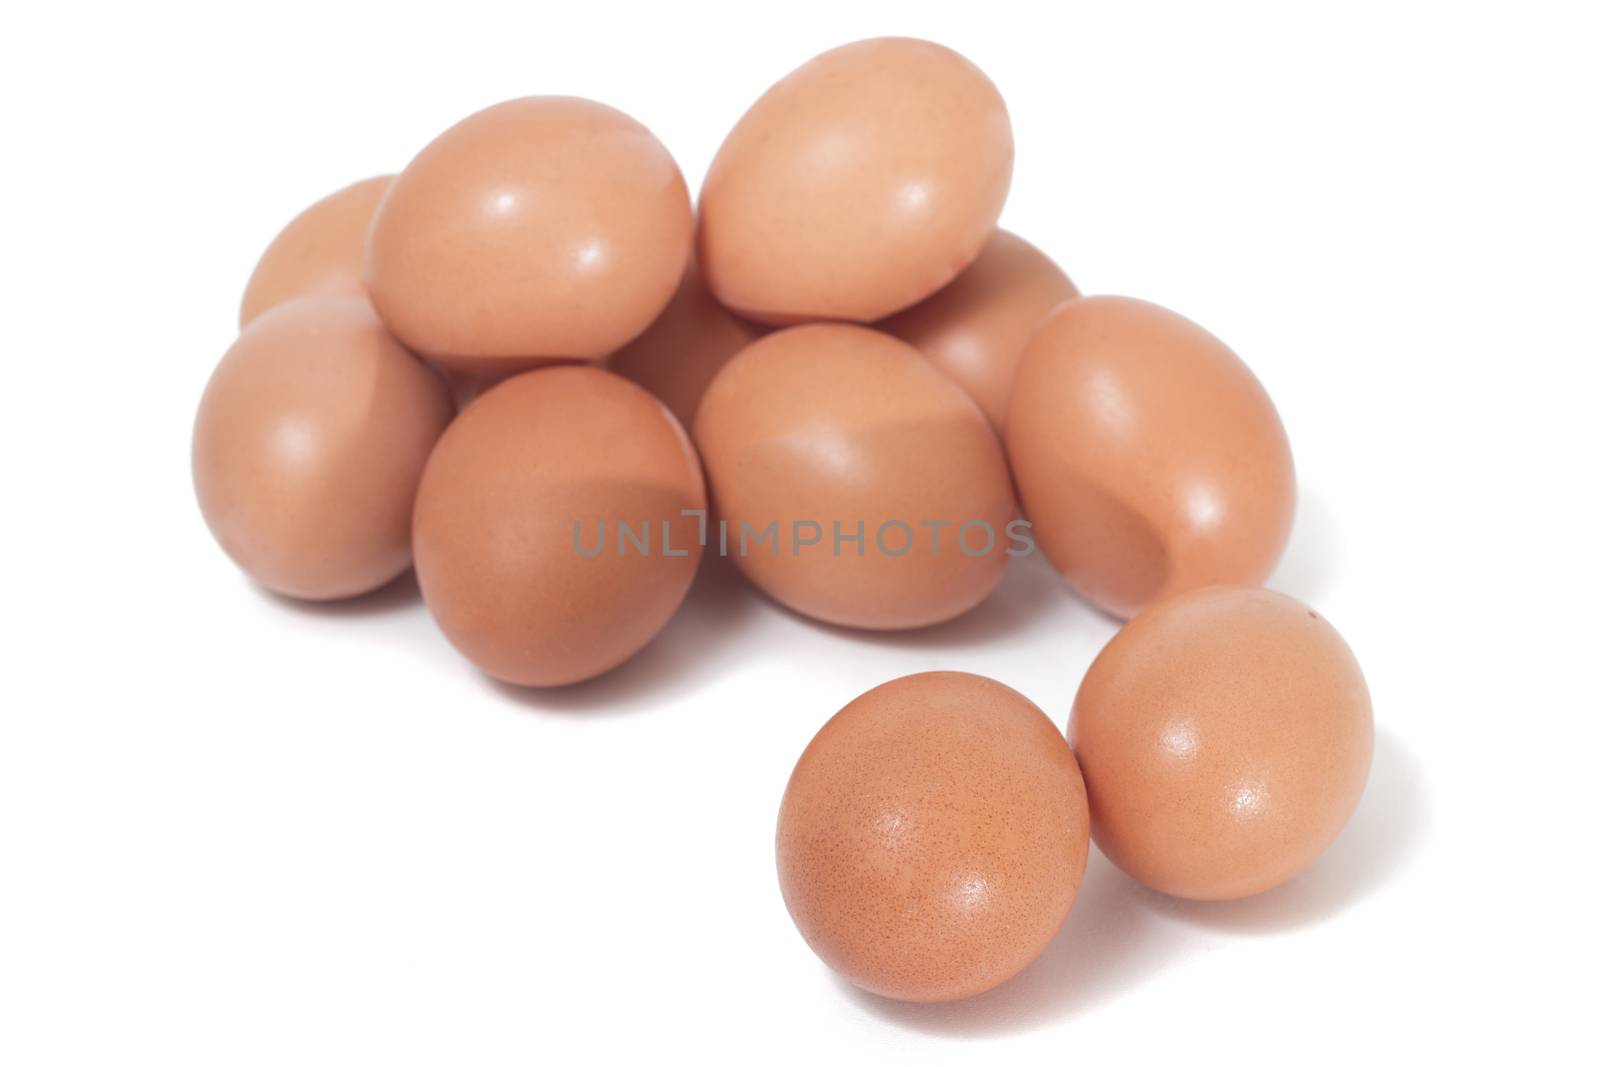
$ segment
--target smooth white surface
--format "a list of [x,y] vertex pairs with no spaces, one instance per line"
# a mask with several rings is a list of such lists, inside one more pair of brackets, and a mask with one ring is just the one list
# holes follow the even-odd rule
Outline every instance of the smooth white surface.
[[[1596,754],[1596,360],[1600,357],[1596,27],[1587,6],[1076,4],[555,5],[110,5],[11,12],[0,48],[7,164],[0,182],[0,308],[11,397],[4,432],[8,637],[0,715],[0,1061],[7,1064],[562,1063],[596,1059],[904,1063],[1361,1062],[1443,1051],[1592,1054]],[[468,112],[511,95],[560,91],[603,99],[652,126],[696,185],[723,133],[765,85],[822,48],[882,32],[930,36],[974,58],[1008,97],[1019,151],[1005,224],[1053,254],[1086,291],[1138,294],[1189,314],[1237,348],[1275,397],[1292,437],[1305,494],[1291,549],[1273,584],[1324,610],[1363,659],[1381,723],[1372,786],[1351,828],[1319,865],[1285,889],[1235,906],[1182,905],[1138,889],[1096,855],[1065,931],[1036,967],[990,996],[944,1008],[906,1008],[857,994],[828,974],[792,930],[775,885],[771,832],[787,772],[817,726],[864,688],[909,671],[954,667],[998,676],[1064,722],[1078,678],[1114,627],[1065,593],[1038,560],[1013,568],[997,596],[968,618],[926,634],[862,638],[787,616],[713,568],[665,636],[625,669],[573,691],[520,694],[489,684],[450,650],[407,585],[346,607],[299,607],[255,590],[213,546],[192,502],[187,451],[192,412],[211,366],[232,339],[239,293],[261,247],[302,206],[345,182],[398,167],[433,134]]]

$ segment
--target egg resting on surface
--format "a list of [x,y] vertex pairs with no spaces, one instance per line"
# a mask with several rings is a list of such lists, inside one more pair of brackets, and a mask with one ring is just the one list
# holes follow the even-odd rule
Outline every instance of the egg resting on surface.
[[1373,713],[1363,674],[1348,646],[1324,618],[1291,596],[1249,587],[1211,587],[1162,601],[1128,623],[1095,659],[1076,696],[1068,731],[1088,788],[1096,842],[1109,859],[1142,883],[1172,895],[1203,900],[1236,899],[1269,890],[1304,870],[1333,842],[1356,808],[1368,776],[1373,750]]
[[1055,725],[1023,695],[989,678],[957,672],[932,672],[903,677],[870,690],[843,708],[817,733],[795,766],[780,807],[776,844],[779,879],[785,903],[806,942],[827,964],[853,983],[874,993],[907,1001],[947,1001],[980,993],[1012,977],[1035,959],[1057,932],[1075,900],[1087,859],[1090,811],[1074,754]]

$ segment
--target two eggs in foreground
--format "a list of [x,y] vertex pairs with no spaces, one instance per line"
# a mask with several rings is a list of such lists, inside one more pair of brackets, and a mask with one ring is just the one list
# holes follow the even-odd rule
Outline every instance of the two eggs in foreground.
[[193,469],[203,514],[223,548],[266,587],[313,600],[360,595],[415,565],[428,608],[452,643],[488,674],[519,685],[567,685],[612,669],[650,641],[678,609],[704,551],[725,551],[756,586],[797,612],[847,627],[901,629],[937,624],[977,606],[998,584],[1019,502],[1047,559],[1089,600],[1132,621],[1103,651],[1080,689],[1067,739],[1023,696],[987,678],[946,673],[901,678],[861,696],[826,725],[798,763],[779,816],[779,878],[792,915],[817,954],[861,986],[908,1000],[952,999],[991,987],[1027,965],[1062,924],[1081,880],[1090,827],[1109,858],[1158,890],[1204,899],[1243,896],[1285,881],[1324,850],[1355,807],[1371,756],[1371,711],[1359,669],[1331,626],[1294,600],[1257,589],[1281,555],[1293,514],[1294,474],[1286,436],[1266,392],[1227,346],[1187,319],[1137,299],[1084,297],[1039,249],[994,227],[1010,182],[1013,146],[1004,104],[988,79],[959,55],[927,42],[883,38],[833,49],[780,80],[738,123],[709,169],[696,217],[672,156],[647,130],[616,110],[574,98],[527,98],[490,107],[445,131],[396,176],[352,185],[304,212],[270,246],[246,289],[240,337],[213,374],[196,421]]

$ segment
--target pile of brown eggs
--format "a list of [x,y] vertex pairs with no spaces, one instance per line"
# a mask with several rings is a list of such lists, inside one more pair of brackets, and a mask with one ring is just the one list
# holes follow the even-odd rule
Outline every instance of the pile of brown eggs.
[[264,587],[309,600],[361,596],[414,567],[427,607],[451,643],[489,676],[524,687],[576,684],[624,663],[669,623],[706,552],[730,556],[752,584],[793,611],[840,626],[887,631],[936,625],[972,609],[993,590],[1010,558],[1039,549],[1079,595],[1128,622],[1096,659],[1079,689],[1066,738],[1034,703],[996,681],[955,672],[913,675],[878,686],[836,713],[798,760],[778,817],[780,889],[804,938],[826,962],[863,988],[905,1000],[947,1000],[988,990],[1028,965],[1063,924],[1083,875],[1091,832],[1111,861],[1153,889],[1198,900],[1234,899],[1278,886],[1317,859],[1354,811],[1371,761],[1373,717],[1359,666],[1332,626],[1295,599],[1261,589],[1289,536],[1296,492],[1289,444],[1269,396],[1230,348],[1184,317],[1133,298],[1081,295],[1047,255],[995,226],[1010,184],[1014,148],[1006,108],[993,84],[961,55],[926,41],[881,38],[842,46],[805,63],[759,98],[721,145],[695,208],[672,156],[642,125],[604,105],[566,96],[514,99],[468,117],[430,142],[400,174],[354,184],[305,210],[269,246],[244,293],[240,337],[216,368],[197,414],[192,461],[201,510],[222,548]]

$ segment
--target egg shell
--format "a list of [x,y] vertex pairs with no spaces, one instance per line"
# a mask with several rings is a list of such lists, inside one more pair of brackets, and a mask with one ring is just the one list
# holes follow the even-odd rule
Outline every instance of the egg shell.
[[1287,542],[1295,506],[1295,475],[1288,439],[1268,394],[1243,362],[1215,336],[1174,312],[1146,302],[1120,296],[1091,296],[1068,301],[1046,318],[1024,350],[1008,415],[1005,440],[1017,488],[1037,542],[1055,568],[1083,595],[1109,613],[1127,618],[1162,597],[1211,584],[1257,584],[1268,579]]
[[909,1001],[945,1001],[981,993],[1020,972],[1043,950],[1068,916],[1083,876],[1089,841],[1089,810],[1079,769],[1065,738],[1041,710],[1017,692],[988,678],[954,671],[906,676],[872,689],[843,708],[816,734],[794,769],[779,812],[776,846],[779,882],[786,905],[804,939],[825,962],[854,984],[881,995]]
[[1316,612],[1284,594],[1248,587],[1213,587],[1160,602],[1125,626],[1095,659],[1078,692],[1068,730],[1087,784],[1096,842],[1111,861],[1143,883],[1165,893],[1200,900],[1236,899],[1269,890],[1304,870],[1332,843],[1351,816],[1365,787],[1374,747],[1371,701],[1360,667],[1342,637]]
[[870,322],[916,303],[947,283],[976,257],[992,233],[1009,189],[1013,158],[1012,132],[1004,102],[990,80],[965,58],[943,46],[909,38],[881,38],[850,43],[817,56],[774,85],[744,115],[719,148],[701,189],[698,245],[709,288],[721,302],[746,317],[778,325],[826,319]]
[[746,345],[768,332],[767,328],[743,319],[727,310],[709,294],[696,264],[691,261],[669,305],[642,335],[609,357],[609,369],[639,384],[661,400],[685,426],[691,425],[705,390],[722,366]]
[[[686,594],[701,555],[698,519],[680,512],[706,507],[701,468],[684,431],[660,402],[632,383],[596,367],[558,367],[521,374],[488,389],[464,409],[433,452],[418,492],[414,528],[417,575],[425,601],[450,642],[481,670],[502,681],[525,686],[558,686],[592,678],[627,660],[665,627]],[[626,523],[634,538],[626,539],[619,523]]]
[[192,468],[198,502],[209,528],[229,556],[263,586],[290,596],[318,600],[356,596],[389,582],[410,565],[410,512],[425,461],[454,411],[446,384],[388,334],[364,297],[316,294],[281,303],[254,319],[217,365],[202,397],[192,439]]
[[973,397],[997,431],[1002,432],[1019,361],[1024,348],[1044,317],[1063,301],[1080,295],[1077,288],[1056,263],[1027,241],[1007,231],[997,230],[977,259],[953,281],[926,300],[878,324],[878,328],[912,344]]
[[[939,623],[971,609],[994,589],[1008,560],[1006,527],[1016,506],[1000,444],[972,400],[909,345],[875,330],[844,324],[815,324],[784,329],[750,344],[723,368],[702,398],[694,429],[718,513],[728,524],[729,554],[754,585],[797,612],[834,624],[877,630],[905,629]],[[795,523],[818,524],[821,544],[800,547]],[[993,536],[986,550],[982,525],[967,530],[968,553],[957,544],[962,525],[986,523]],[[861,542],[834,541],[834,523],[845,536],[862,533]],[[776,521],[776,538],[760,544],[756,537]]]
[[396,336],[419,353],[454,369],[484,374],[505,373],[554,362],[597,360],[637,337],[665,307],[682,275],[692,244],[693,216],[684,179],[668,151],[645,127],[613,108],[577,97],[524,97],[492,106],[461,121],[434,140],[397,176],[374,219],[367,250],[366,279],[377,309]]
[[364,294],[363,274],[365,241],[376,206],[392,181],[391,174],[356,182],[316,202],[291,220],[264,251],[247,284],[240,309],[241,329],[266,310],[292,298],[313,293]]

